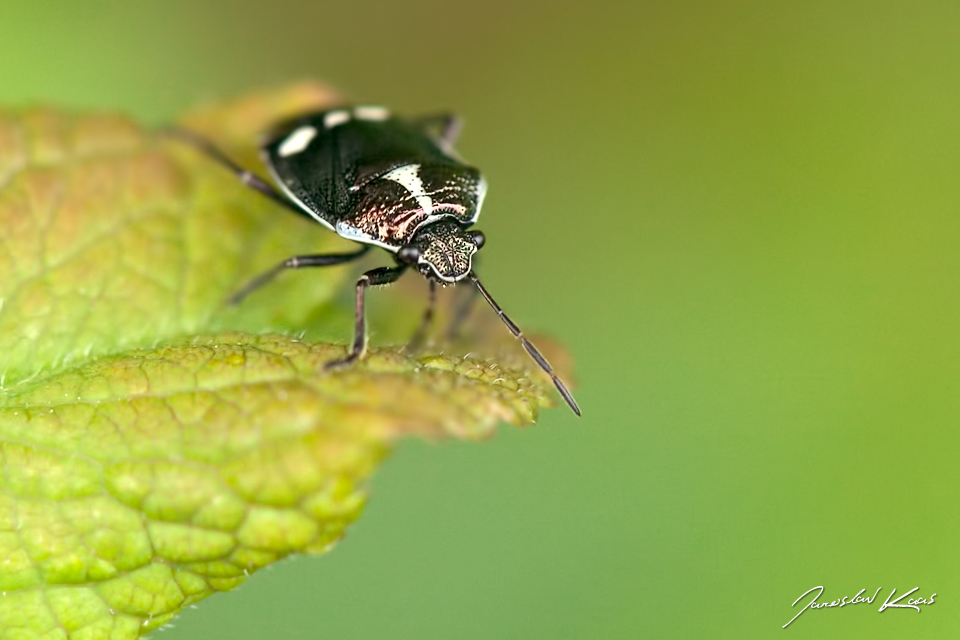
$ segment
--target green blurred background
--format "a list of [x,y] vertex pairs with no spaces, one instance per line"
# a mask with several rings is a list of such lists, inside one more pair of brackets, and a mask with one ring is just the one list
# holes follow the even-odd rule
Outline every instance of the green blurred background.
[[[3,2],[0,6],[0,104],[40,102],[125,110],[149,122],[166,121],[197,101],[303,78],[324,78],[356,97],[412,114],[453,108],[468,120],[460,151],[487,173],[491,186],[481,225],[489,238],[482,267],[485,282],[522,326],[560,337],[576,357],[582,420],[559,407],[528,430],[505,429],[486,444],[404,442],[375,479],[373,501],[341,545],[324,558],[287,561],[181,616],[167,640],[297,638],[947,638],[960,634],[957,494],[960,403],[960,186],[960,3],[951,2],[524,2],[497,0],[473,3],[357,1],[165,2]],[[795,598],[817,584],[826,586],[822,602],[874,589],[938,593],[935,606],[877,613],[878,604],[806,612],[785,631]]]

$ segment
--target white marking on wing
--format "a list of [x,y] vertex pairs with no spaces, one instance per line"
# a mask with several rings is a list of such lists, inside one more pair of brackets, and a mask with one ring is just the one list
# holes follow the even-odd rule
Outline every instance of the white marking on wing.
[[390,116],[389,111],[385,108],[381,106],[359,106],[354,109],[354,116],[357,120],[372,121],[382,121],[388,119]]
[[289,135],[278,148],[278,155],[285,158],[303,152],[317,134],[317,129],[310,125],[306,125],[298,128]]
[[476,205],[474,215],[474,221],[478,217],[486,196],[488,185],[485,177],[481,175],[478,183],[476,187]]
[[324,116],[324,127],[327,129],[331,129],[350,121],[351,117],[350,111],[342,110],[336,110],[328,113]]
[[397,168],[383,175],[383,179],[393,181],[404,187],[416,200],[425,213],[429,214],[432,213],[433,205],[431,197],[426,193],[421,179],[419,175],[420,164],[409,164]]

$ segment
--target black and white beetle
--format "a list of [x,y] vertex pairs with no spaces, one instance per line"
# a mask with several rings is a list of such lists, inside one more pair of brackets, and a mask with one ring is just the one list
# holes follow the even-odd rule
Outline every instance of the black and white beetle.
[[472,270],[472,257],[484,244],[484,234],[468,229],[478,218],[486,190],[486,181],[478,170],[464,163],[452,148],[460,129],[457,117],[444,115],[411,120],[397,119],[380,106],[354,106],[305,115],[282,125],[261,148],[262,157],[281,193],[264,180],[236,164],[211,143],[185,130],[172,131],[232,171],[241,181],[281,205],[329,228],[340,236],[365,245],[354,253],[294,256],[254,279],[231,299],[237,302],[284,270],[340,264],[359,258],[375,245],[395,254],[396,266],[369,270],[357,280],[355,303],[355,333],[351,352],[344,358],[327,363],[326,369],[351,364],[363,356],[366,348],[364,297],[366,287],[390,284],[412,266],[429,281],[431,299],[413,343],[420,341],[432,317],[437,284],[446,285],[469,279],[533,359],[549,375],[567,404],[579,416],[580,408],[547,361],[494,300]]

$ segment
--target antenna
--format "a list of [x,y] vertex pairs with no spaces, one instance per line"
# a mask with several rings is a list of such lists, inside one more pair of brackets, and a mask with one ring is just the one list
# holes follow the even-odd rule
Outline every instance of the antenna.
[[534,345],[522,335],[520,328],[508,317],[482,284],[476,275],[471,271],[468,275],[488,304],[496,311],[500,318],[508,328],[521,342],[524,348],[531,357],[551,378],[558,391],[570,408],[577,416],[581,416],[581,411],[571,394],[555,373],[549,363]]

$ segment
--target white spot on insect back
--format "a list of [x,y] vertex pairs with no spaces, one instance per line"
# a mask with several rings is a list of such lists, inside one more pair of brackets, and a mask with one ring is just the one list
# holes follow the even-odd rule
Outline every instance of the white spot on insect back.
[[484,176],[480,176],[480,178],[476,188],[476,199],[475,216],[479,215],[481,209],[487,192],[487,182]]
[[317,129],[310,125],[306,125],[298,128],[289,135],[287,137],[278,148],[278,154],[282,157],[287,157],[303,152],[317,134]]
[[382,121],[388,119],[390,115],[388,110],[381,106],[359,106],[354,109],[354,116],[357,120],[370,121]]
[[335,110],[324,115],[324,127],[327,129],[331,129],[350,121],[351,117],[350,112],[343,110]]
[[408,164],[392,170],[382,176],[384,179],[396,182],[405,188],[416,200],[425,213],[429,214],[432,213],[433,205],[431,197],[426,194],[423,183],[419,175],[420,164]]

